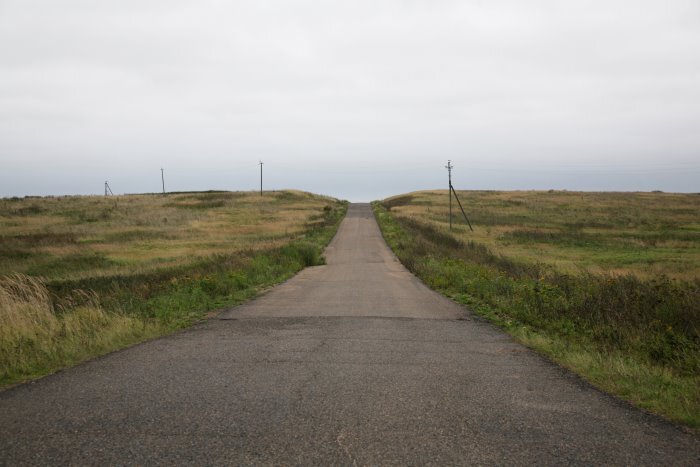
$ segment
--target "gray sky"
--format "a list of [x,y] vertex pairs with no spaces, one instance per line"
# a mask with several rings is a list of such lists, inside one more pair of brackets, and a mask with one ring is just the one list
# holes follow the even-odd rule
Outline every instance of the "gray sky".
[[0,0],[0,195],[101,193],[106,179],[116,193],[159,191],[161,166],[165,168],[167,190],[256,189],[259,159],[264,161],[266,188],[296,188],[354,200],[369,200],[420,189],[445,187],[447,158],[455,163],[454,182],[457,189],[547,189],[700,191],[700,4],[697,0],[577,1],[303,1]]

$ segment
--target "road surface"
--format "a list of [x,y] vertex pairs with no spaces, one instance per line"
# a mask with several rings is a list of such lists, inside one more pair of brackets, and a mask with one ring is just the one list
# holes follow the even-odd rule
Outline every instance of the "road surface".
[[427,289],[400,265],[384,243],[368,204],[351,205],[338,233],[327,251],[327,265],[308,269],[260,298],[186,331],[124,350],[42,379],[0,393],[0,464],[220,464],[355,465],[554,464],[699,465],[700,453],[698,437],[607,396],[525,348],[463,308]]

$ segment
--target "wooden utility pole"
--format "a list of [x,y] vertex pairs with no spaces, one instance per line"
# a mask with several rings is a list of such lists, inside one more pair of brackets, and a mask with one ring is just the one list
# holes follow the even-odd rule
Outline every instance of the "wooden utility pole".
[[448,184],[449,206],[449,227],[452,231],[452,194],[453,194],[468,225],[471,231],[473,231],[472,226],[464,210],[456,192],[453,187],[451,181],[451,172],[453,167],[450,160],[448,160],[448,165],[444,167],[448,168]]
[[448,170],[448,185],[449,207],[449,229],[452,230],[452,193],[451,172],[453,167],[451,164],[451,160],[448,160],[448,162],[447,166],[445,166]]
[[162,186],[162,191],[164,196],[165,194],[164,177],[164,170],[165,169],[161,168]]
[[263,161],[261,161],[259,162],[260,168],[260,196],[264,195],[263,194]]

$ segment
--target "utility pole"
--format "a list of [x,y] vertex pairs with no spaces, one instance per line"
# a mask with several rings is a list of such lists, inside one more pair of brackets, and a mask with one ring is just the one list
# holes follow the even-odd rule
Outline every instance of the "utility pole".
[[473,230],[472,226],[465,212],[457,194],[452,185],[451,180],[451,172],[454,166],[451,164],[451,160],[448,160],[448,165],[444,167],[448,168],[448,182],[449,186],[448,190],[449,200],[449,222],[450,230],[452,230],[452,195],[453,193],[466,222],[472,232]]
[[161,168],[162,187],[163,196],[164,194],[165,196],[164,176],[164,170],[165,169]]
[[264,195],[263,194],[263,161],[261,161],[259,162],[260,168],[260,196]]
[[451,160],[448,160],[448,162],[447,166],[445,166],[448,170],[448,185],[449,207],[449,229],[452,230],[452,193],[451,172],[453,167],[451,164]]
[[109,186],[107,181],[105,181],[104,187],[105,193],[105,197],[107,197],[109,195],[113,195],[113,193],[110,187]]

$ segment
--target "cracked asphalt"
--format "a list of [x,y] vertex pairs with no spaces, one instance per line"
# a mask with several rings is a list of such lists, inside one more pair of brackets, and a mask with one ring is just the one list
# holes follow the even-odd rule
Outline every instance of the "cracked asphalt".
[[518,344],[497,329],[471,315],[469,311],[431,291],[400,265],[383,241],[368,204],[353,204],[327,252],[327,265],[308,269],[261,297],[183,332],[129,348],[0,393],[0,465],[200,464],[205,465],[462,465],[483,464],[600,465],[700,465],[700,444],[697,436],[600,392],[573,375]]

